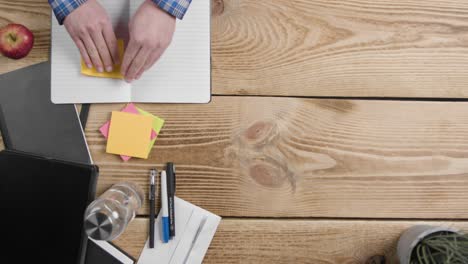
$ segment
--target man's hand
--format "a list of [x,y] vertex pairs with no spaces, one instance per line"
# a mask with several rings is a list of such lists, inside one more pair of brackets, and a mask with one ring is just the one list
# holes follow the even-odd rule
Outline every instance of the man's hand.
[[80,51],[82,57],[88,67],[90,68],[94,65],[99,72],[103,72],[105,70],[109,72],[113,70],[113,65],[119,63],[119,58],[117,42],[109,17],[103,7],[95,0],[88,0],[65,18],[64,24],[71,37]]
[[159,59],[171,42],[175,28],[176,20],[175,18],[159,8],[151,0],[146,0],[139,8],[131,20],[129,24],[130,39],[126,50],[121,68],[121,73],[125,76],[125,80],[129,82],[140,78],[144,71],[148,70]]

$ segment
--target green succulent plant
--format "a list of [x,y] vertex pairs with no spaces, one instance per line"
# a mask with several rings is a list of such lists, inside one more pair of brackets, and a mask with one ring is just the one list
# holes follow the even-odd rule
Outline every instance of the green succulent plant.
[[425,238],[421,241],[418,244],[414,249],[411,256],[411,264],[468,264],[468,235],[449,232],[440,232],[431,235]]

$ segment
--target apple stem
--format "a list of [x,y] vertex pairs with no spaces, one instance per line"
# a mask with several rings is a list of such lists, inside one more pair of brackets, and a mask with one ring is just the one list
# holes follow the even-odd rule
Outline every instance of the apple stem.
[[16,41],[17,39],[15,35],[10,33],[9,36],[12,40],[12,41]]

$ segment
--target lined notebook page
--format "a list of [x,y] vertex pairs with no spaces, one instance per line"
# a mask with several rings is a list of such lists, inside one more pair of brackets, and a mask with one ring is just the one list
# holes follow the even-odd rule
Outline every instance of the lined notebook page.
[[[147,72],[143,75],[141,79],[134,82],[132,92],[132,101],[137,102],[155,102],[188,103],[192,102],[205,103],[210,102],[211,90],[210,36],[210,0],[193,0],[188,11],[183,20],[177,20],[176,30],[171,44],[157,63]],[[131,14],[133,15],[139,6],[144,0],[133,0],[131,3]]]
[[[57,103],[97,103],[130,102],[181,103],[204,103],[209,102],[211,94],[210,35],[210,0],[194,0],[191,5],[183,21],[177,21],[176,31],[171,45],[158,63],[139,80],[134,82],[130,85],[122,80],[83,76],[80,72],[80,53],[63,26],[59,26],[55,18],[52,19],[52,82],[52,102]],[[130,18],[144,0],[98,0],[110,16],[118,38],[128,41],[128,23]]]
[[[53,103],[91,103],[114,102],[127,102],[131,101],[131,86],[122,80],[102,78],[89,77],[81,75],[81,68],[80,64],[81,58],[79,51],[66,30],[64,26],[59,25],[54,16],[52,16],[52,43],[51,62],[52,66],[51,71],[51,97]],[[112,20],[114,28],[118,37],[127,38],[128,34],[127,26],[128,24],[130,0],[100,0],[99,2],[104,6]]]

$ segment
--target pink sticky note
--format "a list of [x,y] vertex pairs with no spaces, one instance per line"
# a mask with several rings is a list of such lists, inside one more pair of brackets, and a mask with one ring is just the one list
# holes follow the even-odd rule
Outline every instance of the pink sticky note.
[[[110,121],[109,121],[105,123],[99,130],[103,136],[107,139],[108,137],[110,126]],[[134,104],[128,104],[125,108],[121,110],[123,112],[135,114],[139,114],[139,112],[136,108]],[[152,141],[155,137],[156,139],[157,134],[153,129],[150,138]],[[121,155],[122,160],[127,161],[131,159],[131,157],[127,156]]]

